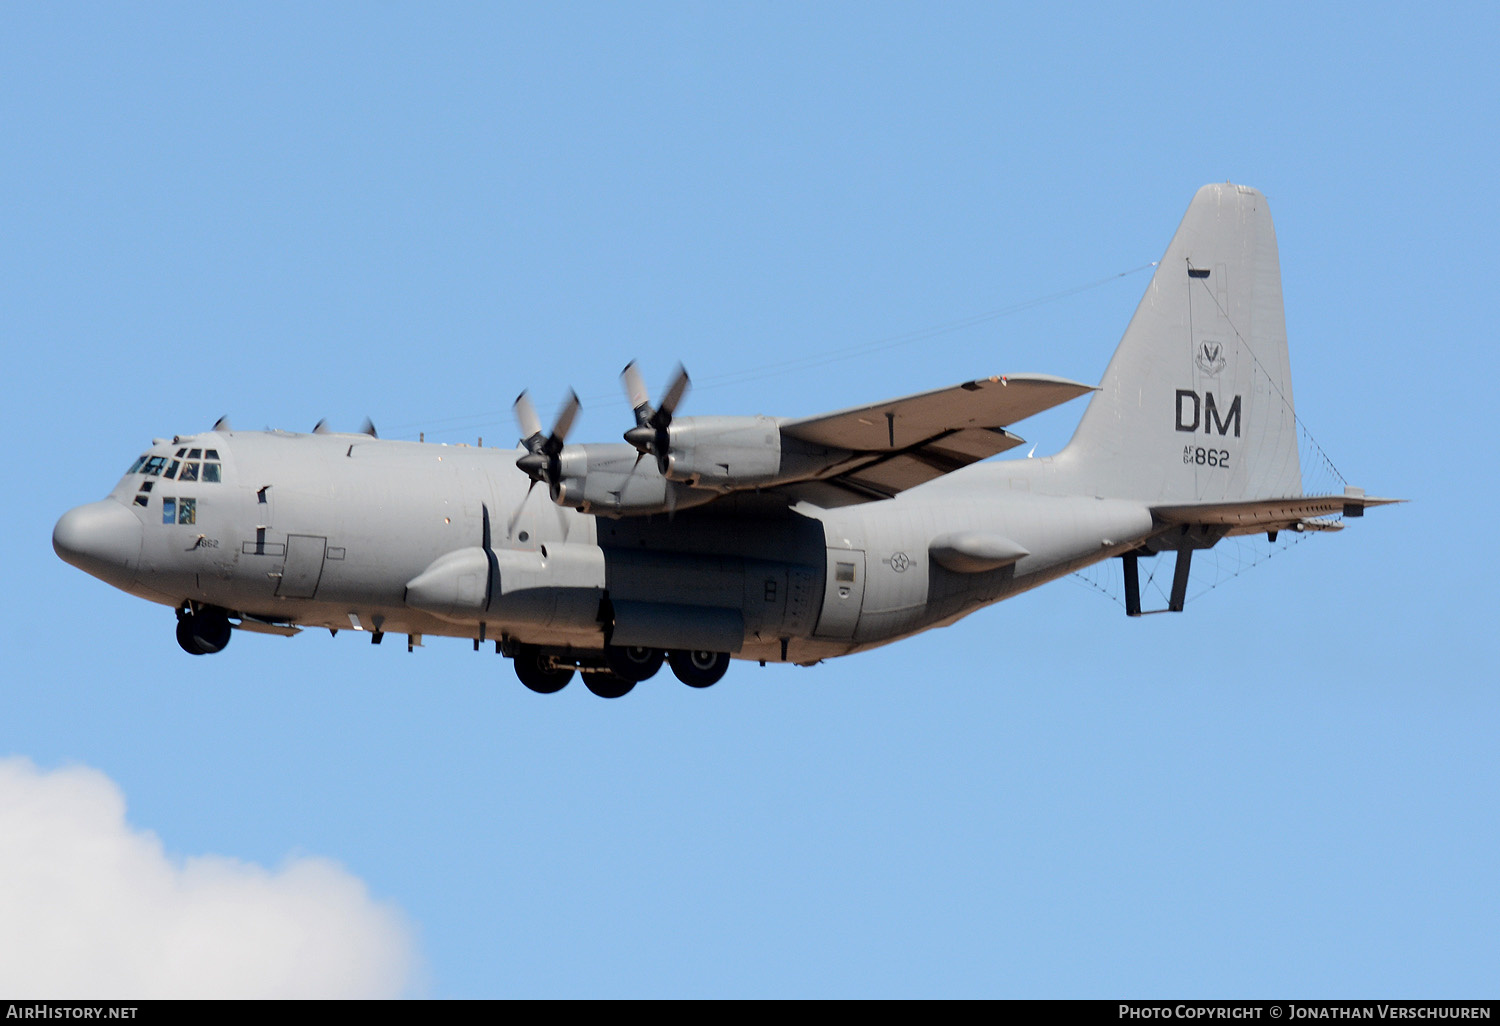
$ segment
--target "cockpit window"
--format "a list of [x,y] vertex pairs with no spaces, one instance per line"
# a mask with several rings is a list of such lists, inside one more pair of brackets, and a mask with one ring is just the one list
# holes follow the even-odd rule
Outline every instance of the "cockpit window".
[[183,481],[197,481],[199,472],[199,463],[190,461],[184,463],[180,474],[178,480]]
[[166,461],[166,457],[160,456],[151,456],[142,469],[143,473],[153,476],[159,476]]
[[219,460],[220,458],[216,449],[207,449],[204,455],[204,458],[210,460]]
[[168,478],[173,478],[176,476],[179,466],[179,460],[174,459],[163,475]]
[[127,472],[127,475],[136,473],[144,466],[148,459],[148,455],[143,454],[134,461]]
[[178,457],[182,457],[186,452],[186,447],[177,449],[175,455]]
[[205,462],[202,466],[202,481],[214,483],[221,481],[221,464],[214,462]]
[[194,448],[188,454],[188,459],[196,460],[201,458],[201,449]]

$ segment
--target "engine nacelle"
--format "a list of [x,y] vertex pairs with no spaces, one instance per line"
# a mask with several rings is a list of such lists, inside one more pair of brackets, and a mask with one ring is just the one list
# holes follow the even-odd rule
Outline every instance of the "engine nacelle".
[[566,447],[559,456],[560,479],[550,492],[555,503],[588,513],[618,516],[673,511],[703,504],[716,499],[716,493],[703,491],[662,477],[653,458],[644,458],[627,444],[587,444]]
[[764,416],[742,417],[711,416],[678,419],[668,429],[670,443],[666,475],[669,479],[716,491],[727,491],[775,482],[783,477],[781,435],[776,419]]

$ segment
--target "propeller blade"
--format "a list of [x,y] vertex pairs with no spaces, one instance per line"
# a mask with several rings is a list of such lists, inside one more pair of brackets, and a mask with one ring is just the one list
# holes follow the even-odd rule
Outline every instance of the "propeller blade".
[[560,451],[581,407],[581,403],[576,393],[570,389],[569,397],[559,414],[553,428],[549,441],[553,452]]
[[632,360],[622,371],[621,378],[624,385],[629,403],[636,414],[637,425],[647,424],[653,411],[650,405],[649,396],[643,377],[635,361]]
[[690,384],[690,379],[683,365],[679,363],[675,374],[664,395],[659,411],[668,422],[687,391]]
[[378,437],[373,421],[367,416],[364,421],[360,433],[365,434],[373,438]]
[[537,478],[533,478],[524,496],[522,501],[518,504],[507,525],[507,530],[506,534],[507,540],[513,538],[516,526],[523,513],[527,502],[537,482]]
[[532,448],[531,440],[540,437],[542,433],[542,426],[527,392],[523,391],[516,399],[514,405],[514,410],[521,433],[523,444],[528,448]]
[[326,434],[331,433],[330,429],[327,426],[326,418],[319,420],[312,430],[312,433],[317,434]]

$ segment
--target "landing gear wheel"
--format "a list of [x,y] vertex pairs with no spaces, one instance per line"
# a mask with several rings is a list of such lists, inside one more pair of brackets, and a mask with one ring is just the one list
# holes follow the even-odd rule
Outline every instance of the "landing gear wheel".
[[672,670],[679,680],[692,687],[705,688],[717,683],[725,674],[729,666],[730,658],[728,653],[704,651],[673,651],[667,656]]
[[635,687],[636,681],[630,680],[611,672],[596,672],[583,674],[583,681],[588,690],[595,695],[602,698],[612,699],[622,697]]
[[523,685],[534,692],[541,694],[551,694],[561,690],[572,678],[575,672],[570,668],[559,668],[544,660],[541,650],[534,646],[522,646],[513,659],[515,672]]
[[665,658],[665,653],[658,649],[636,646],[619,646],[607,645],[604,654],[606,663],[611,671],[619,677],[635,682],[643,681],[655,675],[660,669]]
[[228,617],[221,609],[201,609],[197,612],[180,615],[176,628],[176,637],[181,649],[193,655],[213,654],[222,650],[230,642],[231,628]]

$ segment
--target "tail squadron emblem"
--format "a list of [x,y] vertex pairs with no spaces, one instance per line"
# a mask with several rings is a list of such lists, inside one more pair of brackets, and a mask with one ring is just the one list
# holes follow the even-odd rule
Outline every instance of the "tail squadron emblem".
[[1217,341],[1205,340],[1200,343],[1195,358],[1195,362],[1206,374],[1215,375],[1225,366],[1226,361],[1223,355],[1223,344]]

